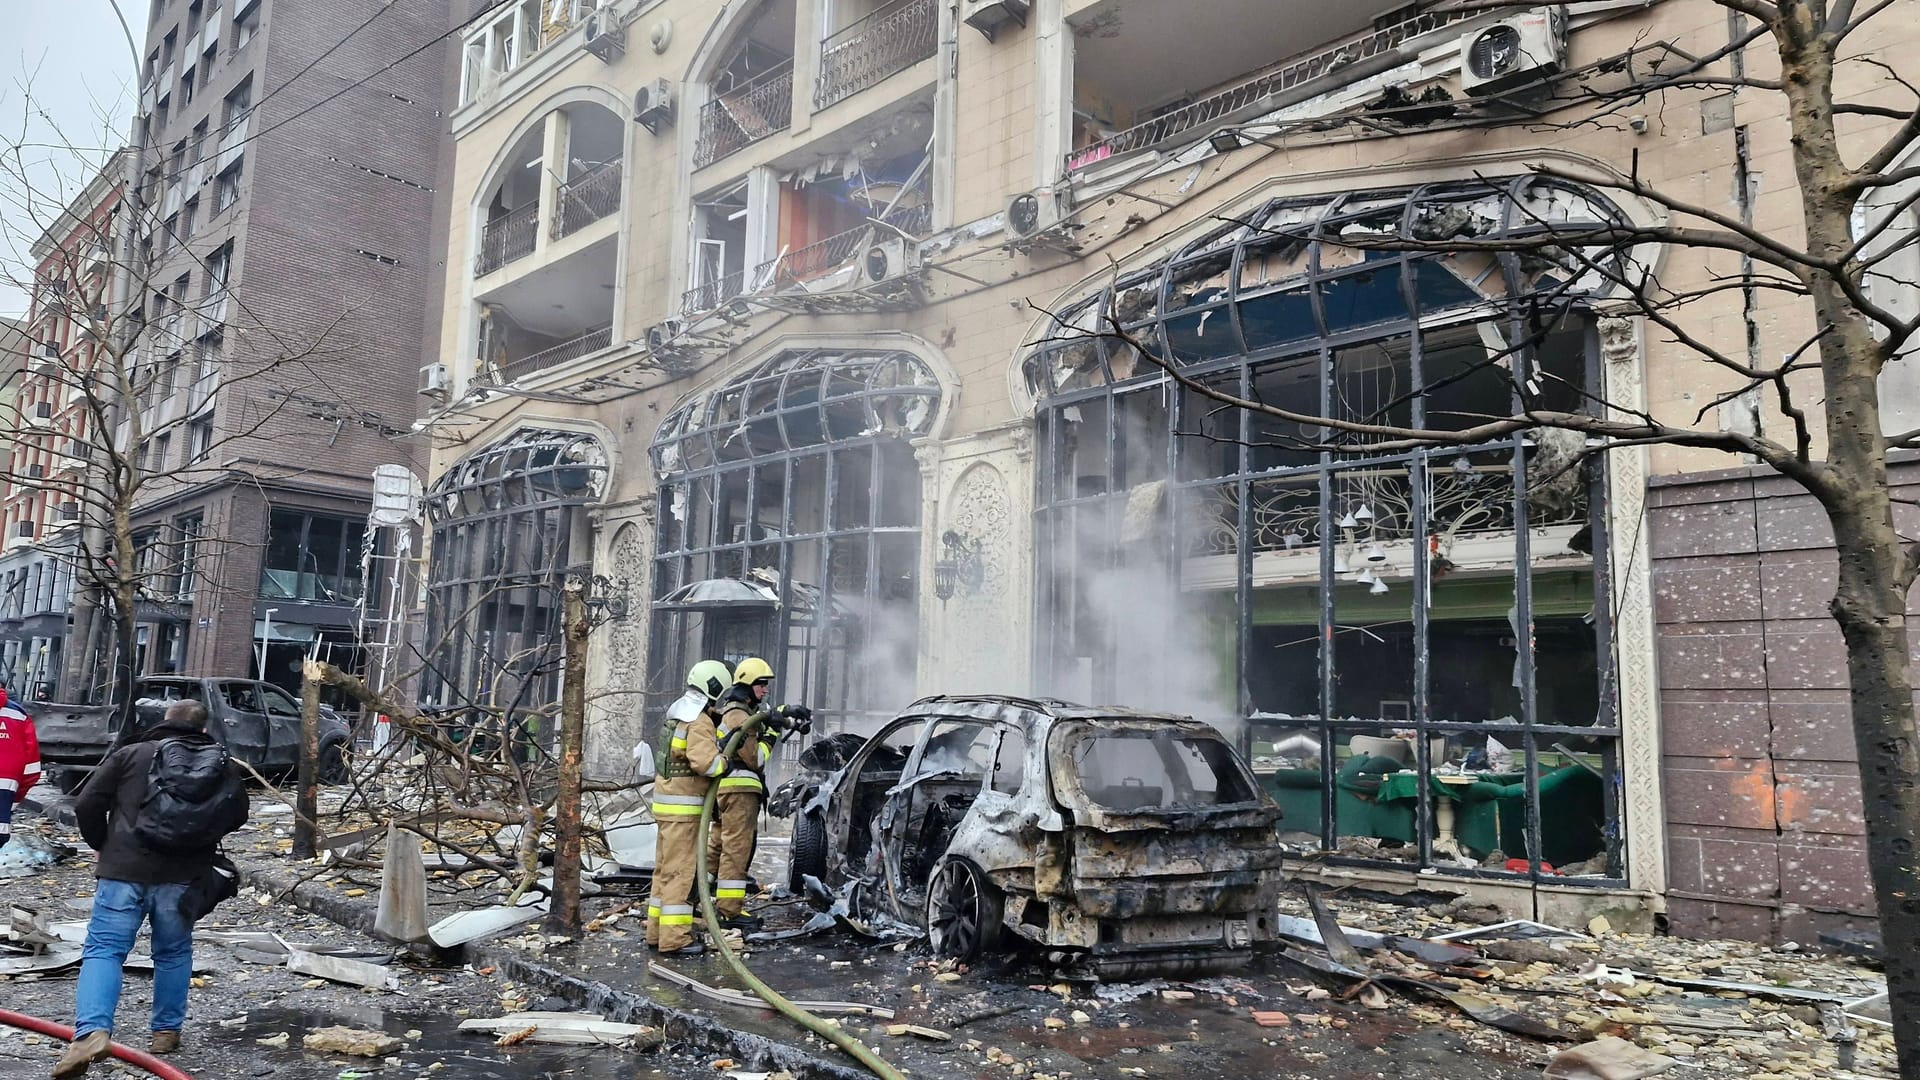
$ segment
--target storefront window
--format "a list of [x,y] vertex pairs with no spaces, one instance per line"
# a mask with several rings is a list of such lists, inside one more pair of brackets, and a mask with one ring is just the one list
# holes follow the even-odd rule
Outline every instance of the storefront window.
[[699,658],[736,662],[756,654],[776,666],[780,700],[806,702],[830,724],[861,728],[911,699],[916,659],[921,486],[911,440],[930,432],[940,393],[931,371],[911,354],[883,351],[795,350],[780,354],[668,416],[651,451],[661,477],[649,689],[662,699],[679,694],[682,674]]
[[527,730],[543,734],[553,729],[542,721],[558,706],[562,655],[561,590],[568,572],[588,566],[586,508],[601,501],[608,465],[604,449],[591,435],[527,428],[454,464],[433,486],[426,501],[432,529],[426,669],[422,680],[424,701],[444,707],[480,707],[513,717]]
[[1172,382],[1163,363],[1224,392],[1298,414],[1366,424],[1460,430],[1521,409],[1586,411],[1599,388],[1586,302],[1605,289],[1613,256],[1597,249],[1544,257],[1380,248],[1400,237],[1426,245],[1456,237],[1509,237],[1571,222],[1612,223],[1618,212],[1592,192],[1528,177],[1270,203],[1153,269],[1129,273],[1062,319],[1024,365],[1041,405],[1037,503],[1040,690],[1087,702],[1188,712],[1240,737],[1295,840],[1342,858],[1547,880],[1618,881],[1623,869],[1604,516],[1595,513],[1606,467],[1578,434],[1541,428],[1463,448],[1412,449],[1385,439],[1237,409]]

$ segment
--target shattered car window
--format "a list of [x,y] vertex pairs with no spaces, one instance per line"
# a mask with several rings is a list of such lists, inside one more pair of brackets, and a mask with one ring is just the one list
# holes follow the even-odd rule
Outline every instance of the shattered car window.
[[1223,805],[1255,800],[1255,795],[1247,785],[1226,744],[1220,740],[1162,732],[1108,732],[1080,741],[1074,749],[1074,762],[1082,789],[1093,803],[1109,811],[1125,812],[1189,806]]
[[973,721],[946,720],[938,723],[929,736],[924,753],[915,774],[920,775],[945,772],[960,774],[967,777],[983,777],[991,764],[995,730],[992,725]]

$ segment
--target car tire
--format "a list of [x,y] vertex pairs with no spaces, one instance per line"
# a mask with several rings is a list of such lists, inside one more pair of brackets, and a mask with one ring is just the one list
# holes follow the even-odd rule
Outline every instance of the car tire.
[[969,858],[948,856],[935,866],[928,886],[926,920],[929,942],[937,956],[962,962],[972,962],[997,951],[1003,936],[1004,897],[980,867]]
[[351,779],[346,752],[346,739],[334,739],[319,746],[316,773],[319,783],[331,786],[346,784]]
[[795,816],[789,860],[789,888],[796,895],[805,895],[805,877],[812,876],[824,882],[827,868],[827,830],[819,814],[802,811]]

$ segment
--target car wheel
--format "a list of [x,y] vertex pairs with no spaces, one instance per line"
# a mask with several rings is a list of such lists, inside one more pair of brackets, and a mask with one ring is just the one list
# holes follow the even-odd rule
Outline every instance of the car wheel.
[[328,785],[341,785],[350,781],[350,772],[347,760],[346,739],[337,739],[324,744],[319,748],[316,772],[318,782]]
[[789,888],[795,895],[805,895],[805,878],[810,875],[824,882],[827,866],[827,834],[824,821],[815,813],[802,812],[795,817],[789,861]]
[[970,963],[997,950],[1003,927],[1003,897],[978,866],[967,858],[947,857],[938,864],[929,883],[926,920],[929,942],[937,956]]

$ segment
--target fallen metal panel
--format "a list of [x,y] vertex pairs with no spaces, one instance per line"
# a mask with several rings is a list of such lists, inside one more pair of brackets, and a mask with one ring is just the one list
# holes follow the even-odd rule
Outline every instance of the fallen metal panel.
[[[729,989],[712,987],[653,960],[648,965],[649,972],[708,999],[727,1004],[763,1009],[771,1007],[751,994]],[[831,1002],[794,1000],[791,1004],[820,1015],[861,1015],[890,1020],[895,1016],[894,1011],[885,1007],[853,1002]]]

